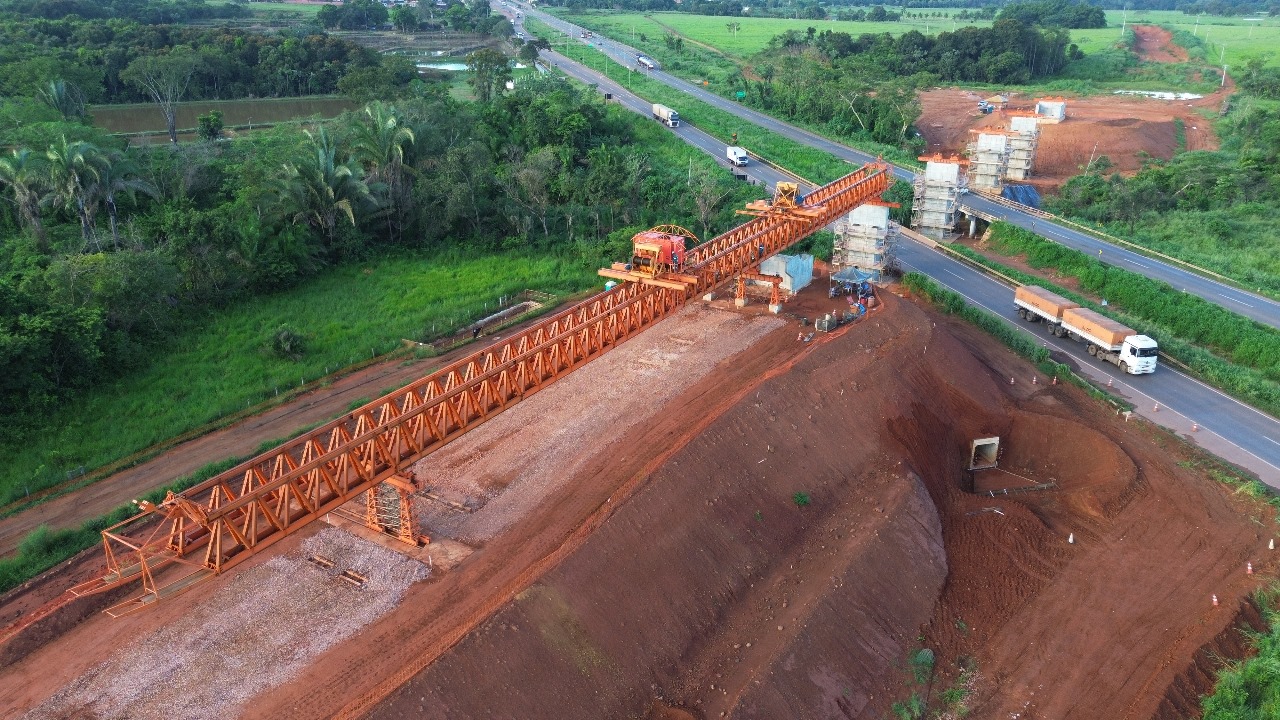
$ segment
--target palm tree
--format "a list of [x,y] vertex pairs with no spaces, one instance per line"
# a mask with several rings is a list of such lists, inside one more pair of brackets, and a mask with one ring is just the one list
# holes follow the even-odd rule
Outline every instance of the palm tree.
[[14,194],[14,200],[21,222],[31,229],[36,239],[40,253],[47,253],[49,249],[47,237],[42,224],[40,206],[49,188],[46,181],[45,169],[41,167],[41,160],[38,155],[34,155],[26,148],[13,150],[8,158],[0,158],[0,185],[8,186]]
[[40,89],[39,96],[49,106],[61,114],[65,121],[80,121],[86,117],[86,105],[84,95],[78,86],[61,79],[49,82],[47,86]]
[[364,176],[364,172],[359,164],[350,159],[341,163],[336,160],[337,146],[322,127],[317,134],[307,133],[312,142],[312,149],[298,164],[286,163],[284,167],[285,174],[277,187],[281,210],[295,223],[305,223],[322,234],[331,249],[335,244],[339,220],[344,215],[354,227],[357,212],[377,207],[377,202]]
[[394,240],[396,226],[403,227],[404,222],[403,213],[407,204],[409,185],[403,182],[406,171],[410,169],[405,164],[405,147],[415,142],[414,132],[403,124],[394,107],[375,101],[364,108],[365,117],[354,128],[352,156],[364,166],[369,181],[384,183],[387,187],[389,204],[396,217],[393,222],[392,213],[388,213],[388,229],[389,239]]
[[97,178],[105,161],[102,151],[94,144],[84,141],[69,141],[65,135],[45,152],[48,159],[47,175],[55,201],[67,208],[74,208],[81,222],[82,235],[87,245],[92,243],[96,251],[101,251],[92,223],[92,215],[87,189]]
[[116,199],[117,193],[122,193],[133,199],[139,191],[154,198],[159,196],[159,191],[149,182],[140,176],[139,168],[133,160],[122,152],[115,151],[104,157],[92,182],[85,190],[89,199],[90,221],[96,212],[97,202],[100,197],[108,212],[114,249],[119,249],[118,214]]

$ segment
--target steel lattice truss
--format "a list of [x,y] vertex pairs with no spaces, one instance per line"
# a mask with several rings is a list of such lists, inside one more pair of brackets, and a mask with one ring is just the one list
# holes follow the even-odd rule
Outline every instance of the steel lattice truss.
[[[506,340],[498,342],[328,424],[182,492],[169,494],[158,506],[142,502],[142,514],[102,532],[108,573],[71,591],[79,595],[107,590],[137,580],[144,586],[142,595],[108,611],[117,615],[143,607],[226,570],[386,480],[405,488],[400,470],[657,322],[696,294],[706,292],[755,267],[761,260],[798,242],[860,204],[878,198],[893,182],[887,165],[876,162],[815,191],[798,207],[776,213],[760,202],[752,205],[756,218],[691,250],[680,281],[625,282]],[[159,585],[154,572],[174,562],[191,567],[190,572]]]

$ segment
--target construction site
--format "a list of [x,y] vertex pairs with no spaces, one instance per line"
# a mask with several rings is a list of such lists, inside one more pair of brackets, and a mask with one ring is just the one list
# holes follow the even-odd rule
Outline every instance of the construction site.
[[[1245,654],[1245,634],[1263,623],[1250,593],[1275,571],[1271,508],[1209,478],[1215,460],[1167,432],[1126,418],[1074,386],[1036,382],[1037,370],[981,331],[920,301],[889,280],[893,230],[881,195],[892,182],[888,166],[874,162],[803,197],[789,184],[743,210],[750,220],[723,235],[702,241],[675,225],[636,234],[631,257],[601,270],[607,289],[559,313],[527,323],[371,403],[155,505],[141,502],[138,516],[103,532],[103,544],[0,598],[0,718],[401,718],[882,718],[913,695],[941,713],[943,690],[956,687],[970,717],[1063,718],[1194,718],[1219,662]],[[827,226],[838,232],[830,266],[785,251]],[[909,659],[929,650],[928,677],[913,675]]]
[[[1181,150],[1215,150],[1219,145],[1209,119],[1216,117],[1235,87],[1229,83],[1220,91],[1197,99],[1171,100],[1120,95],[1094,95],[1065,98],[1032,96],[1011,91],[1004,106],[995,106],[977,92],[956,88],[939,88],[920,93],[922,115],[917,125],[926,142],[927,154],[966,155],[978,164],[970,167],[971,186],[998,189],[1009,182],[1033,187],[1041,194],[1050,194],[1105,156],[1109,162],[1107,173],[1134,174],[1147,157],[1168,159]],[[1004,164],[1006,169],[998,174],[995,169]],[[1178,126],[1183,128],[1180,140]]]

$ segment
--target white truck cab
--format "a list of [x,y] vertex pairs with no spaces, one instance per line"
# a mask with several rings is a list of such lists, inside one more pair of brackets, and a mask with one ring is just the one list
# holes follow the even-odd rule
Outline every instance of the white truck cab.
[[1125,338],[1119,354],[1122,365],[1131,374],[1145,374],[1154,372],[1156,368],[1158,359],[1158,345],[1156,341],[1146,335],[1133,335]]
[[744,148],[736,146],[730,146],[726,148],[726,157],[733,165],[740,166],[746,166],[748,163],[748,154]]

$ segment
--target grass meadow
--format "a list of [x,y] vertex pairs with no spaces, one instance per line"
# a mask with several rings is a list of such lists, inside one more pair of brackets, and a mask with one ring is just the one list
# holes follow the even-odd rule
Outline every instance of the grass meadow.
[[320,3],[259,2],[249,2],[248,7],[256,17],[271,19],[289,15],[301,17],[314,17],[326,4]]
[[[927,34],[975,24],[989,26],[990,22],[955,22],[938,18],[905,20],[891,23],[769,18],[703,16],[677,12],[637,13],[617,13],[606,11],[571,12],[560,8],[546,8],[568,22],[582,23],[629,44],[638,45],[641,33],[651,40],[658,40],[669,31],[677,33],[690,41],[707,45],[735,59],[746,59],[764,48],[771,38],[793,28],[803,35],[810,26],[820,31],[846,32],[856,37],[864,33],[888,33],[898,35],[914,29]],[[737,23],[741,26],[737,33],[730,33],[728,23]],[[960,10],[941,10],[946,13],[954,13]]]
[[1220,66],[1223,62],[1233,67],[1240,67],[1249,57],[1261,57],[1270,52],[1267,65],[1280,65],[1280,57],[1275,51],[1280,48],[1280,17],[1266,17],[1252,21],[1242,17],[1195,16],[1173,11],[1130,11],[1126,14],[1121,11],[1109,10],[1107,14],[1108,28],[1104,30],[1072,30],[1073,42],[1079,35],[1112,33],[1117,37],[1122,23],[1160,25],[1192,34],[1207,45],[1206,62]]
[[[640,13],[617,13],[605,11],[571,12],[557,7],[548,9],[570,22],[577,22],[639,47],[640,35],[658,42],[666,32],[674,32],[695,43],[710,47],[734,60],[745,60],[764,48],[771,38],[790,29],[803,33],[809,28],[847,32],[854,36],[866,33],[887,33],[898,35],[913,30],[931,35],[969,25],[988,26],[988,21],[955,21],[948,19],[960,9],[941,9],[949,18],[910,19],[889,23],[767,18],[734,18],[694,15],[676,12]],[[1121,39],[1122,25],[1154,24],[1188,32],[1206,43],[1205,60],[1211,64],[1242,65],[1247,58],[1273,52],[1267,64],[1280,64],[1280,54],[1273,51],[1280,46],[1280,17],[1268,17],[1252,21],[1239,17],[1194,16],[1173,11],[1107,11],[1107,28],[1071,30],[1071,38],[1087,55],[1105,52]],[[730,31],[728,25],[735,22],[741,26],[736,33]]]
[[[358,362],[398,349],[403,338],[420,339],[446,334],[495,310],[498,298],[529,289],[558,293],[580,290],[594,282],[594,269],[576,259],[526,253],[453,253],[389,257],[332,269],[298,287],[214,313],[156,351],[152,365],[92,389],[48,418],[47,427],[19,445],[0,446],[9,460],[0,471],[0,504],[6,504],[66,479],[68,471],[83,467],[93,469],[129,455]],[[306,353],[297,361],[281,359],[267,349],[271,334],[284,324],[305,336]]]

